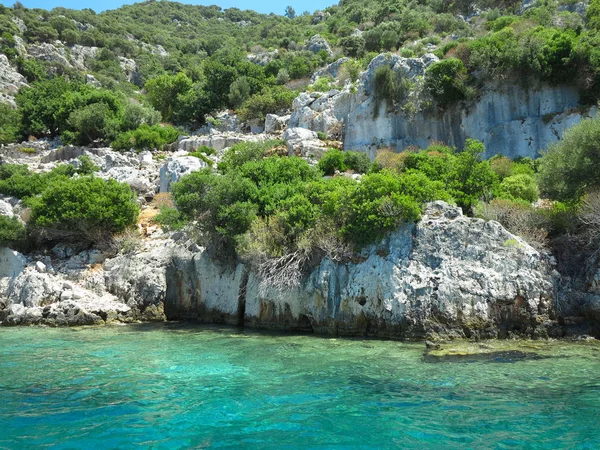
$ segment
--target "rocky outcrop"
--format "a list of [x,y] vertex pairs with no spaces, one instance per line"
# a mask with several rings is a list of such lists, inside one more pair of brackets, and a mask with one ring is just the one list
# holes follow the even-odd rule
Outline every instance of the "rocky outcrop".
[[275,133],[283,131],[287,126],[290,121],[291,116],[289,115],[280,116],[273,114],[267,114],[265,118],[265,122],[264,129],[265,133]]
[[311,273],[301,285],[294,289],[278,290],[262,282],[255,272],[242,264],[221,266],[205,252],[190,254],[173,262],[166,281],[165,314],[170,318],[234,324],[273,329],[310,330],[320,334],[372,336],[406,338],[441,337],[471,337],[475,338],[520,336],[543,337],[557,332],[555,323],[550,320],[553,297],[551,268],[543,256],[520,239],[510,234],[497,223],[463,217],[459,209],[439,201],[429,205],[421,222],[404,226],[382,242],[365,250],[357,262],[342,264],[325,259]]
[[326,145],[320,140],[319,140],[316,132],[301,128],[296,127],[294,128],[287,128],[283,136],[283,138],[286,143],[289,155],[292,156],[294,155],[303,157],[309,159],[309,160],[320,159],[327,150]]
[[[581,104],[578,90],[575,86],[563,85],[550,85],[542,83],[527,86],[512,82],[484,86],[475,100],[460,103],[441,109],[422,102],[423,76],[427,67],[439,59],[434,55],[429,53],[420,58],[406,58],[393,54],[380,54],[372,60],[355,87],[349,84],[339,91],[323,94],[316,100],[304,92],[294,101],[290,127],[300,127],[323,132],[330,136],[337,132],[343,134],[344,150],[366,151],[373,159],[378,148],[386,147],[400,152],[408,146],[426,147],[433,141],[443,142],[462,149],[467,138],[482,140],[486,147],[486,158],[500,153],[510,157],[539,157],[538,152],[559,139],[564,131],[585,118],[596,114],[597,108],[583,108]],[[387,65],[415,83],[408,99],[408,107],[390,108],[385,101],[378,102],[374,97],[373,82],[376,69],[383,65]]]
[[160,172],[159,192],[169,192],[171,184],[179,180],[182,176],[199,170],[203,168],[209,167],[207,163],[197,157],[191,156],[180,156],[171,158],[161,167]]
[[210,147],[217,151],[220,151],[239,143],[249,141],[254,141],[254,142],[266,139],[266,136],[247,135],[239,133],[215,133],[204,135],[181,138],[176,144],[176,149],[187,152],[192,152],[200,147],[205,146]]
[[83,46],[76,44],[72,46],[71,45],[70,50],[71,62],[77,69],[83,71],[88,70],[87,64],[89,60],[95,59],[98,54],[100,48],[96,47]]
[[54,44],[48,43],[33,44],[28,47],[28,52],[30,56],[36,59],[47,62],[60,65],[69,68],[73,67],[69,60],[69,56],[66,50],[60,41],[56,41]]
[[222,262],[212,253],[200,248],[182,232],[149,238],[138,251],[106,259],[98,251],[75,254],[67,248],[57,247],[54,260],[29,260],[11,251],[0,252],[0,322],[4,325],[28,324],[69,325],[141,320],[193,320],[271,329],[312,331],[319,334],[420,339],[521,337],[538,338],[567,336],[595,329],[581,325],[600,303],[588,302],[588,316],[562,319],[557,308],[552,259],[534,249],[495,222],[464,217],[459,209],[442,202],[428,204],[421,222],[404,225],[377,244],[367,248],[353,260],[344,263],[323,259],[296,287],[277,289],[263,280],[253,268],[241,262]]
[[293,107],[293,112],[290,118],[289,127],[294,128],[304,128],[316,132],[322,132],[331,138],[336,138],[340,137],[342,129],[342,121],[335,116],[335,105],[336,97],[339,93],[338,89],[323,93],[302,93],[294,100]]
[[339,71],[343,64],[351,59],[347,57],[343,57],[321,69],[317,70],[311,77],[311,83],[315,83],[319,77],[325,77],[329,76],[335,79],[338,77]]
[[8,59],[4,54],[0,54],[0,102],[8,103],[15,107],[14,97],[20,88],[27,85],[26,79],[12,66],[10,64]]
[[325,51],[329,57],[333,56],[333,53],[326,39],[318,34],[313,36],[309,39],[306,49],[314,53],[318,53],[321,51]]

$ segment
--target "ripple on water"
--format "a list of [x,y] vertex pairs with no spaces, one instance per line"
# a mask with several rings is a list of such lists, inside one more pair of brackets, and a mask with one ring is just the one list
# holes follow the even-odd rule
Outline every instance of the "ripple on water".
[[429,361],[423,357],[422,344],[317,338],[310,336],[273,335],[216,327],[162,325],[71,329],[16,328],[0,330],[0,448],[132,448],[321,448],[432,448],[447,449],[478,448],[600,449],[600,353],[597,345],[571,343],[539,344],[523,350],[544,356],[532,358],[514,354],[505,360],[471,358]]

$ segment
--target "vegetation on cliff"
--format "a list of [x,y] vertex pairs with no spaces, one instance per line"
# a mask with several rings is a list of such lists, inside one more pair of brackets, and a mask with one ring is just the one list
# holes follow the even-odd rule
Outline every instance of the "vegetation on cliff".
[[[344,65],[345,78],[353,80],[378,52],[389,51],[408,57],[433,52],[442,60],[429,68],[425,77],[426,91],[440,107],[475,96],[480,86],[493,80],[515,80],[578,83],[585,100],[593,104],[598,98],[600,82],[600,17],[598,0],[591,1],[587,10],[570,0],[539,1],[526,5],[514,0],[501,2],[427,1],[346,0],[313,14],[264,15],[239,9],[185,5],[173,2],[148,1],[97,14],[88,8],[80,11],[58,8],[52,10],[28,9],[17,3],[13,8],[0,7],[0,50],[32,86],[18,96],[19,113],[4,114],[0,143],[33,136],[63,136],[64,142],[114,141],[119,133],[131,131],[143,123],[122,122],[131,104],[147,108],[145,124],[153,126],[158,119],[179,126],[192,127],[203,123],[207,114],[225,108],[235,108],[244,119],[262,119],[266,114],[289,108],[298,89],[304,89],[315,70],[344,56],[351,59]],[[381,72],[383,95],[394,103],[412,87]],[[82,84],[90,74],[101,89]],[[48,117],[48,105],[61,111],[56,117]],[[55,98],[49,98],[48,90],[55,92]]]

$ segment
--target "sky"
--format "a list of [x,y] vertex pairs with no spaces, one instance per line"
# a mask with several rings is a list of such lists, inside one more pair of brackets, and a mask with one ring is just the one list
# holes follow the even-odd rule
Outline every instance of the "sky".
[[[305,11],[313,12],[338,3],[338,0],[259,0],[231,0],[185,1],[181,1],[181,3],[201,5],[216,5],[220,6],[224,9],[235,7],[243,10],[250,9],[262,13],[275,13],[280,15],[284,14],[285,7],[288,5],[292,6],[298,15]],[[136,1],[118,0],[20,0],[23,5],[28,8],[36,8],[51,9],[58,6],[74,9],[90,8],[98,12],[110,9],[115,9],[125,4],[132,4]],[[16,0],[0,0],[0,4],[7,6],[12,6]]]

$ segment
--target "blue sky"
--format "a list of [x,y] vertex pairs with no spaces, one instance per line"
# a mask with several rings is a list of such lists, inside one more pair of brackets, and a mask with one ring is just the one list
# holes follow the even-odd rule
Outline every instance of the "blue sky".
[[[338,0],[285,0],[281,1],[273,0],[264,1],[248,0],[219,0],[197,1],[191,1],[181,1],[181,3],[204,5],[219,5],[224,9],[234,7],[241,9],[250,9],[262,13],[274,13],[282,15],[287,5],[291,5],[298,15],[305,11],[313,12],[338,3]],[[58,6],[74,9],[90,8],[98,12],[108,9],[115,9],[125,4],[132,4],[136,1],[109,0],[20,0],[23,5],[28,8],[36,8],[51,9]],[[12,6],[15,0],[0,0],[0,3],[6,6]]]

